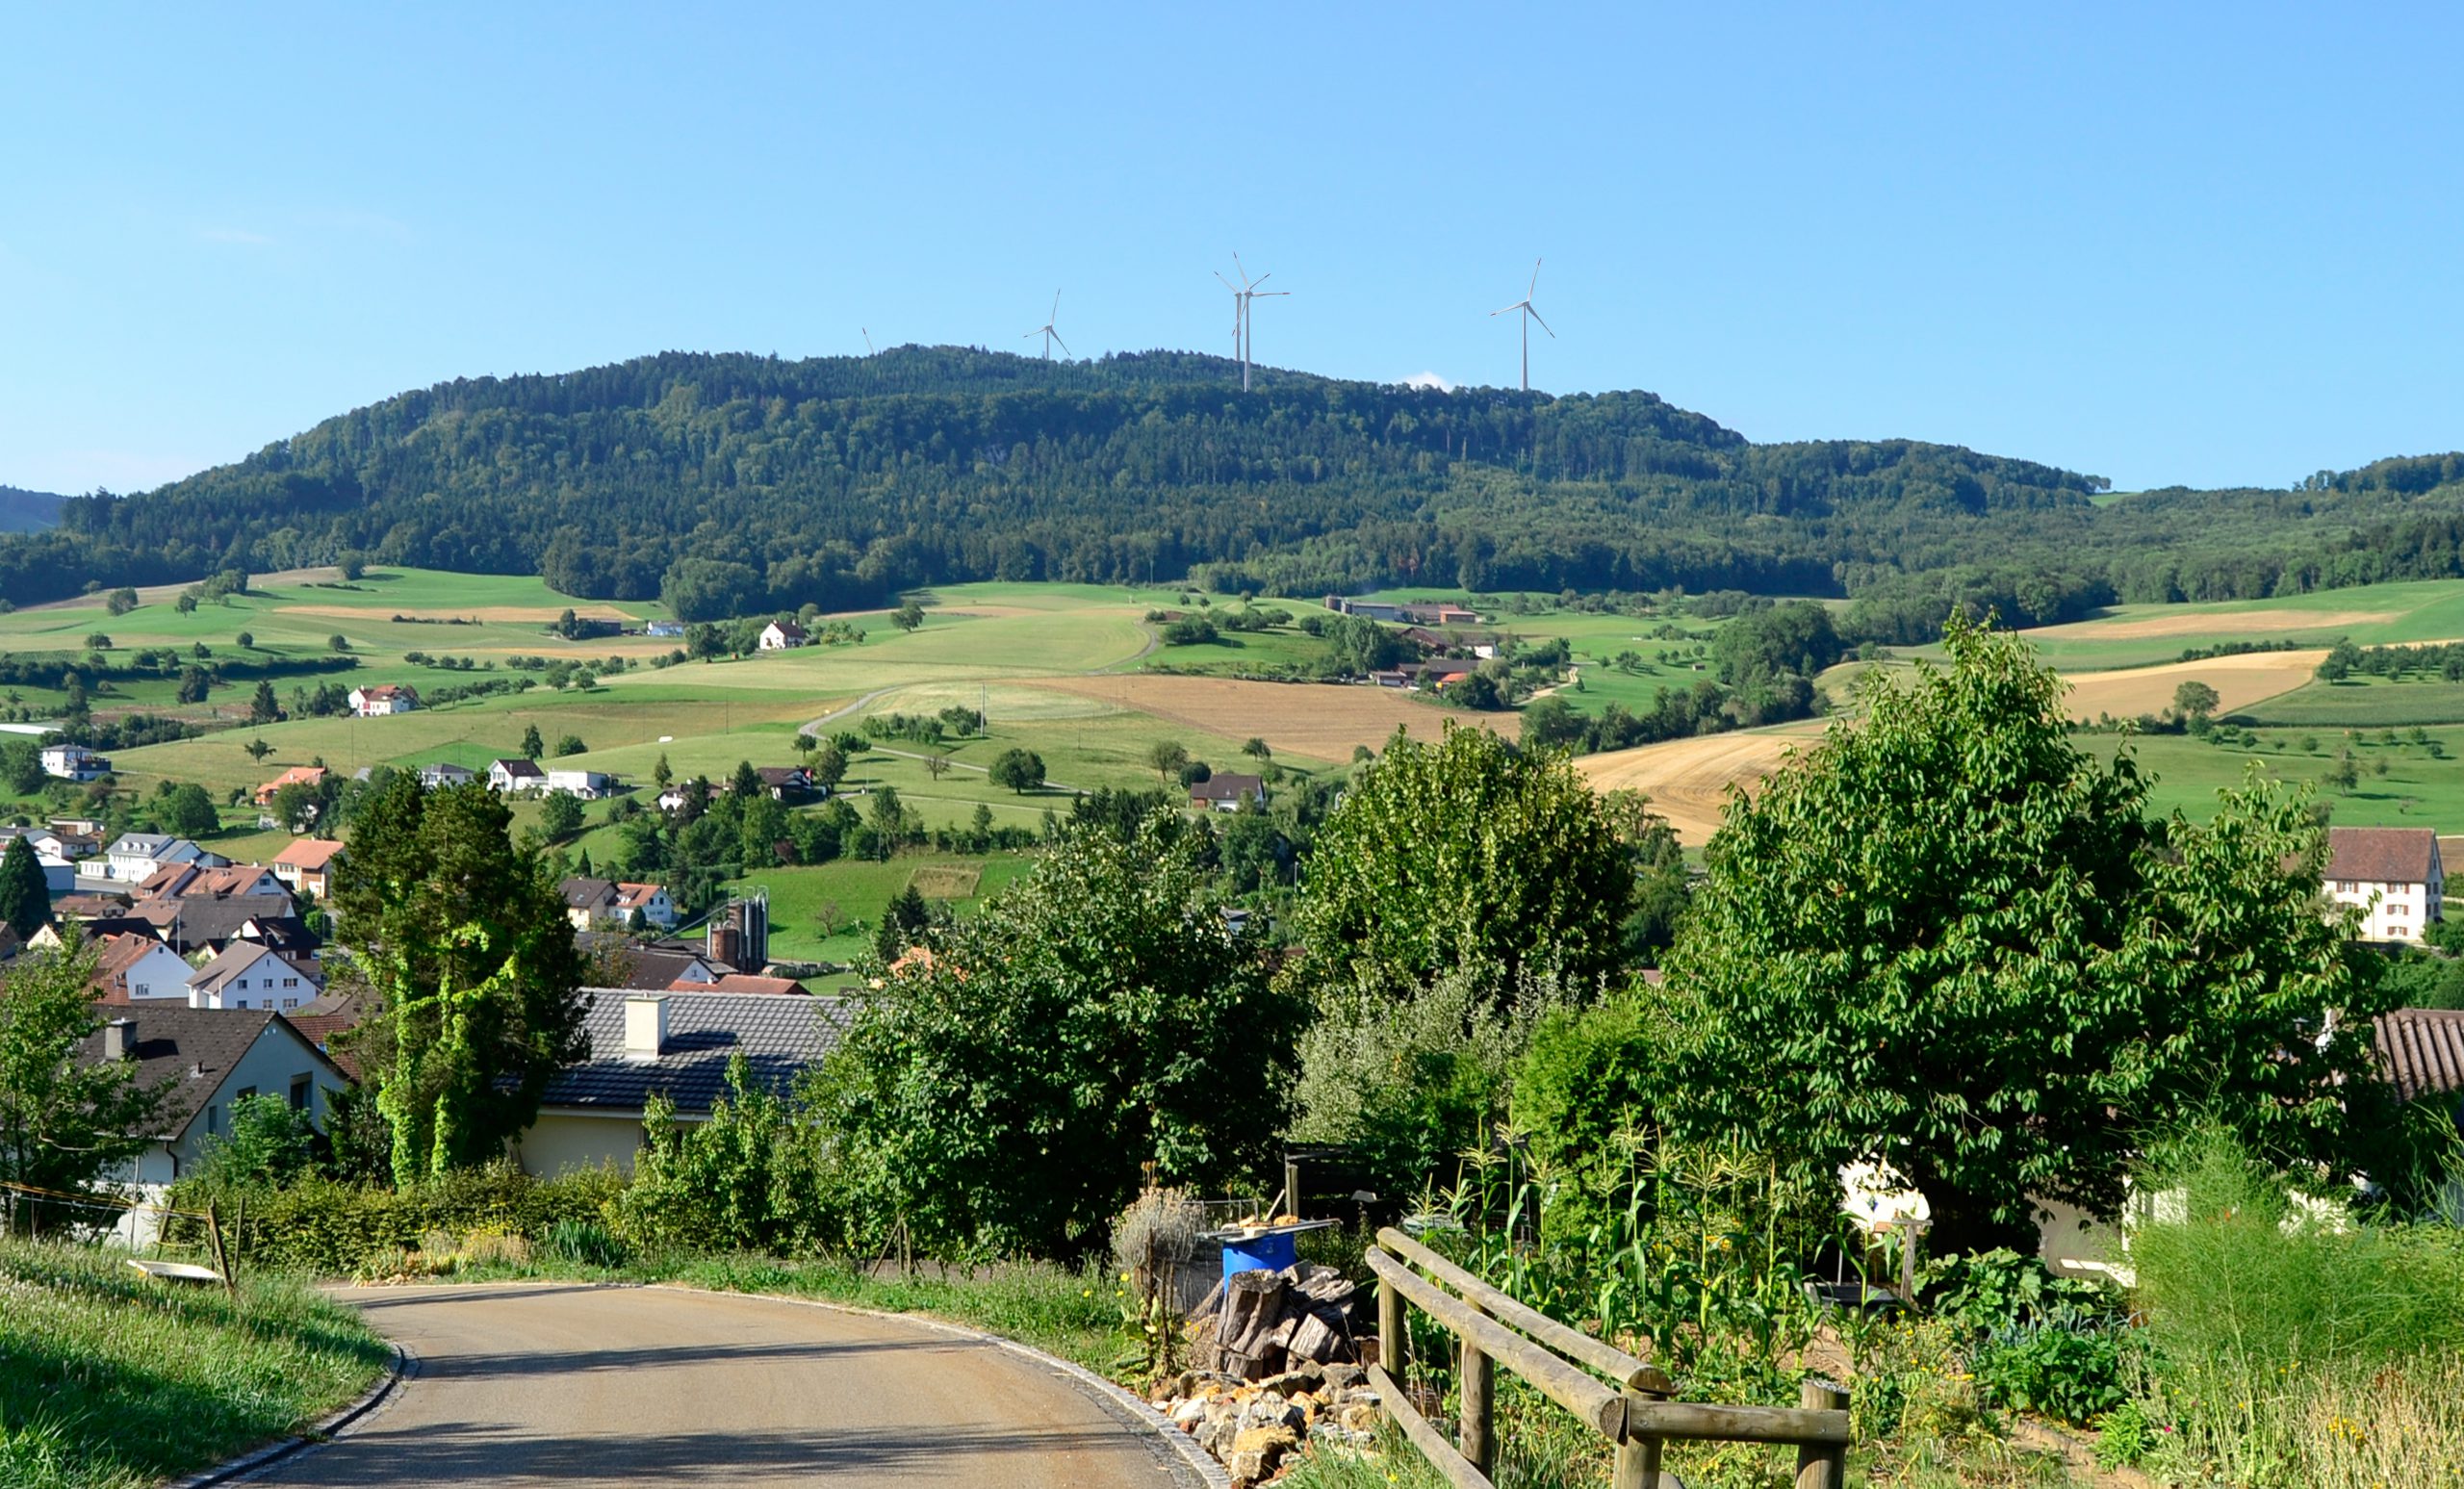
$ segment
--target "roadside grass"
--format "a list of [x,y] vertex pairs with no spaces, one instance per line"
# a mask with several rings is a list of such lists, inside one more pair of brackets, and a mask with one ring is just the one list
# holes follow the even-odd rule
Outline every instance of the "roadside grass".
[[0,1239],[0,1481],[16,1489],[135,1489],[203,1467],[292,1430],[348,1400],[375,1377],[387,1358],[386,1345],[355,1315],[295,1279],[271,1275],[246,1277],[236,1306],[220,1290],[158,1284],[129,1271],[116,1251]]

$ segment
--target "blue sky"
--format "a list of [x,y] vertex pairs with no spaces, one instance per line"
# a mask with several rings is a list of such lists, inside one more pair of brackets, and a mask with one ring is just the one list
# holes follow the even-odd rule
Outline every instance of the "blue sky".
[[1019,348],[1060,287],[1060,330],[1079,355],[1168,346],[1230,350],[1229,300],[1210,275],[1237,251],[1293,295],[1259,308],[1260,360],[1352,377],[1512,383],[1517,346],[1506,304],[1543,254],[1534,385],[1555,391],[1646,388],[1759,439],[1907,436],[1954,442],[2144,484],[2283,484],[2316,469],[2464,446],[2463,170],[2451,76],[2464,13],[2433,7],[1569,7],[1525,20],[1513,7],[629,7],[432,4],[415,7],[15,7],[0,46],[0,482],[65,490],[141,488],[244,453],[341,410],[451,376],[563,370],[672,347],[826,355],[912,340]]

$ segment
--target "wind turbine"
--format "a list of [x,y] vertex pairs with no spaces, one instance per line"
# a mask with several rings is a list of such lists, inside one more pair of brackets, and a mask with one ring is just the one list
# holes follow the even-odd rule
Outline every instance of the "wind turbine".
[[1056,342],[1060,343],[1065,353],[1069,355],[1069,349],[1055,328],[1058,301],[1062,292],[1057,289],[1051,314],[1044,324],[1024,334],[1023,339],[1032,339],[1040,334],[1044,338],[1043,358],[1048,361],[1052,345]]
[[1235,252],[1236,271],[1243,282],[1237,287],[1218,271],[1216,277],[1232,291],[1236,304],[1236,352],[1242,364],[1244,393],[1250,390],[1250,347],[1251,302],[1256,298],[1287,295],[1292,292],[1264,292],[1256,287],[1270,277],[1270,272],[1250,280]]
[[1531,321],[1537,321],[1552,339],[1555,339],[1553,332],[1532,305],[1532,296],[1536,290],[1536,281],[1542,260],[1535,260],[1534,271],[1527,295],[1523,299],[1491,313],[1492,318],[1511,312],[1521,312],[1522,327],[1522,392],[1529,392],[1528,370],[1528,326]]
[[877,351],[869,338],[868,327],[859,327],[866,343],[868,356],[876,355]]

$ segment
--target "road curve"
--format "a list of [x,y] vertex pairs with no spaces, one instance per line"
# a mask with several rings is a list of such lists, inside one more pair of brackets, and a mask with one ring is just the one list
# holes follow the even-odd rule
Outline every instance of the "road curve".
[[912,1322],[737,1295],[542,1284],[504,1288],[359,1289],[339,1294],[412,1354],[416,1369],[384,1405],[327,1444],[306,1450],[245,1481],[273,1485],[969,1484],[1014,1489],[1170,1489],[1201,1482],[1159,1434],[1076,1379],[1015,1350]]

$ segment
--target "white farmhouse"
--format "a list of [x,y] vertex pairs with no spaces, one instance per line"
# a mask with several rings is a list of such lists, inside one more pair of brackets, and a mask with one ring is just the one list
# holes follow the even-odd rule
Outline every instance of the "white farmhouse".
[[501,794],[516,794],[538,791],[545,786],[546,775],[535,761],[526,758],[501,757],[492,761],[487,776],[491,788]]
[[2334,903],[2362,909],[2361,936],[2369,940],[2420,942],[2426,923],[2442,919],[2443,869],[2435,833],[2432,829],[2330,828],[2324,889]]
[[77,782],[91,781],[112,771],[110,759],[80,745],[64,743],[45,747],[38,753],[42,769],[50,777]]
[[406,684],[379,684],[351,690],[348,696],[348,703],[355,713],[362,717],[376,717],[412,711],[420,705],[416,689]]
[[167,867],[185,864],[205,867],[228,867],[229,860],[204,850],[192,840],[167,834],[128,833],[114,840],[106,850],[105,878],[121,883],[140,886]]
[[809,638],[807,629],[795,621],[773,621],[763,629],[757,639],[757,650],[772,651],[798,648],[807,644]]
[[606,794],[613,785],[613,778],[606,773],[576,769],[551,769],[546,772],[544,795],[568,794],[586,800],[595,800]]

